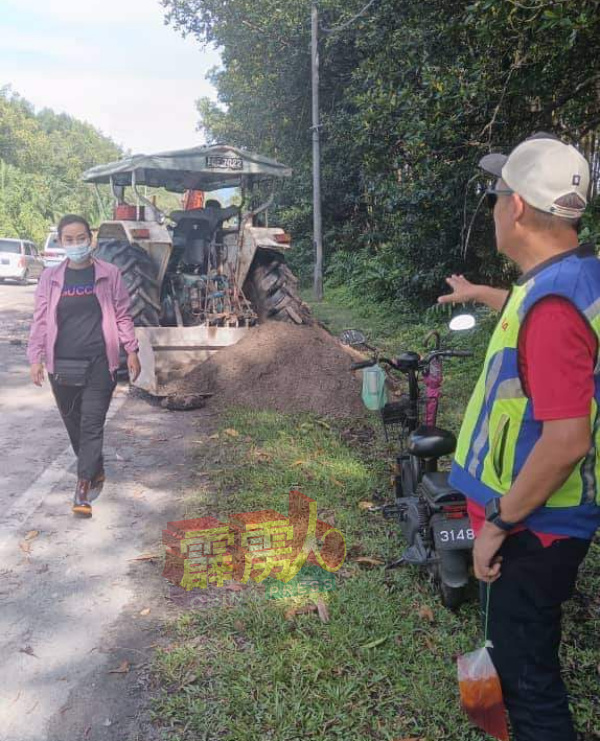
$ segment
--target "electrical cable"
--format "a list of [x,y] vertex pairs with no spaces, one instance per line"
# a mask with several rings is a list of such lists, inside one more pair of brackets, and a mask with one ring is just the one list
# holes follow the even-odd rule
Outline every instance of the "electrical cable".
[[337,32],[346,29],[367,12],[372,5],[377,1],[375,0],[370,0],[366,6],[358,13],[353,17],[347,21],[337,26],[329,28],[321,27],[321,31],[329,34]]

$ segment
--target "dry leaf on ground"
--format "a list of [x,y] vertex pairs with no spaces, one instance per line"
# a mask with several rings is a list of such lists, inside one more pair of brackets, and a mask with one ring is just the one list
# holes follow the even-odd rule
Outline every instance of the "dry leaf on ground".
[[126,660],[123,660],[117,669],[109,670],[108,674],[127,674],[130,670],[130,662]]
[[384,565],[385,561],[374,557],[360,556],[353,559],[353,561],[361,565],[374,567]]
[[150,608],[146,608],[139,612],[140,616],[145,616],[149,615],[151,611]]
[[431,608],[425,605],[420,608],[418,612],[419,617],[426,620],[431,623],[434,622],[435,618],[434,614]]
[[369,509],[374,506],[372,502],[368,501],[360,501],[358,505],[361,510],[365,510]]
[[232,428],[229,428],[224,430],[224,434],[225,434],[231,437],[239,437],[240,433],[236,430]]
[[329,623],[330,619],[329,612],[327,607],[322,598],[318,598],[317,607],[318,613],[320,618],[323,623]]
[[39,536],[39,531],[35,530],[31,530],[33,531],[29,531],[26,535],[24,540],[29,541]]
[[286,611],[284,615],[285,619],[288,620],[293,619],[296,615],[309,613],[318,611],[318,606],[314,603],[309,603],[305,605],[300,607],[291,608]]

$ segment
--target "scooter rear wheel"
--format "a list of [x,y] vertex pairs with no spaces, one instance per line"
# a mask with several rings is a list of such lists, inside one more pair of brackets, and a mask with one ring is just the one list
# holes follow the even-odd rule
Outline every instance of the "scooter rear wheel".
[[439,590],[443,605],[450,610],[456,610],[465,600],[465,595],[466,587],[451,587],[440,581],[439,584]]

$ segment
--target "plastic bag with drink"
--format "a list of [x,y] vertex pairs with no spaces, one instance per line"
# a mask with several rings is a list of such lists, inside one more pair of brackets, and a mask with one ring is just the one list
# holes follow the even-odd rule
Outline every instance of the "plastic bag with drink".
[[500,681],[486,647],[485,647],[457,658],[458,673],[461,701],[461,705],[473,723],[500,741],[509,741],[507,722]]
[[506,711],[499,677],[487,649],[493,645],[487,639],[487,620],[489,612],[489,596],[490,584],[488,584],[486,615],[486,641],[484,647],[470,653],[458,657],[457,662],[461,704],[472,723],[500,741],[509,741]]

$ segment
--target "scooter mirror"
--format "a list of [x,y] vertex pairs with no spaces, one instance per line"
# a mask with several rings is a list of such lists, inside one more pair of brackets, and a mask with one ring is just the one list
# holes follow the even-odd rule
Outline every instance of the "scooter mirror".
[[352,346],[365,345],[366,339],[363,333],[357,330],[345,330],[341,333],[339,338],[342,344]]
[[449,326],[450,330],[455,331],[462,331],[471,329],[476,326],[476,321],[474,316],[470,314],[462,314],[454,317],[450,322]]

